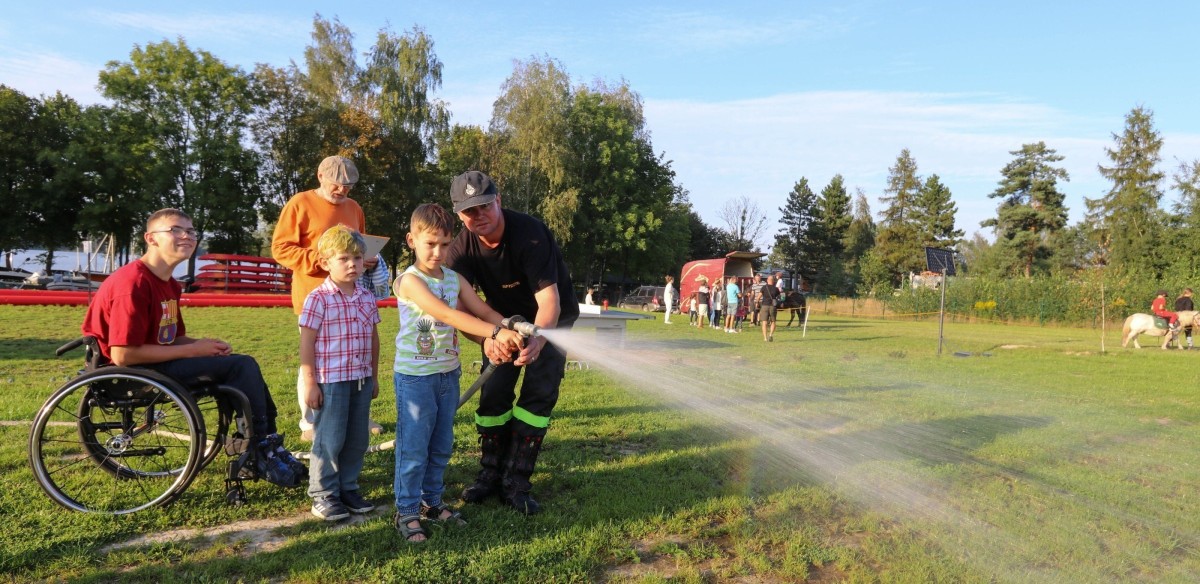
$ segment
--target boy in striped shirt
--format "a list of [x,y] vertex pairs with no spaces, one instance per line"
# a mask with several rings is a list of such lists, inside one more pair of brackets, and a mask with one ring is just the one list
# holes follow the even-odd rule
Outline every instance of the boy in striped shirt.
[[359,233],[342,224],[327,230],[317,241],[321,268],[329,273],[325,281],[307,296],[299,317],[300,335],[300,388],[306,403],[315,413],[308,494],[314,501],[310,512],[327,521],[343,519],[351,513],[368,513],[375,507],[361,496],[358,481],[369,439],[370,403],[378,394],[376,375],[379,359],[379,341],[377,327],[380,318],[374,294],[357,282],[363,272],[365,241]]

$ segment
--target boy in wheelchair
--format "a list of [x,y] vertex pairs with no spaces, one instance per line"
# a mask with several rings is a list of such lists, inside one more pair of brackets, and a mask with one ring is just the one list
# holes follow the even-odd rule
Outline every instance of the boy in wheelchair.
[[102,356],[115,365],[144,367],[178,380],[188,380],[203,376],[238,389],[246,395],[251,409],[250,422],[253,438],[254,468],[259,476],[274,484],[289,487],[305,485],[309,471],[284,448],[276,427],[276,408],[257,363],[251,356],[233,353],[229,344],[218,339],[189,337],[179,310],[182,285],[172,277],[175,267],[189,258],[196,249],[199,237],[188,214],[176,209],[161,209],[148,218],[144,235],[147,250],[142,257],[113,272],[102,284],[88,309],[82,328],[83,335],[97,338]]

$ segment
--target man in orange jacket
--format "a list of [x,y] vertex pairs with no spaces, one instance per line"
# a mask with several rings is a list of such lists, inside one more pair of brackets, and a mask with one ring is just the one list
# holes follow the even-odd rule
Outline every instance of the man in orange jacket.
[[[340,156],[329,156],[320,163],[317,173],[319,188],[295,194],[284,206],[274,231],[271,248],[274,259],[282,265],[292,270],[291,297],[294,312],[299,316],[307,295],[324,281],[329,274],[319,266],[320,256],[314,244],[327,229],[342,224],[366,234],[364,214],[359,204],[348,196],[360,176],[353,160]],[[303,440],[312,441],[313,411],[305,404],[304,395],[297,395],[301,414],[300,425]],[[377,257],[364,258],[364,267],[369,270],[378,264]],[[380,434],[383,428],[372,420],[370,426],[372,434]]]

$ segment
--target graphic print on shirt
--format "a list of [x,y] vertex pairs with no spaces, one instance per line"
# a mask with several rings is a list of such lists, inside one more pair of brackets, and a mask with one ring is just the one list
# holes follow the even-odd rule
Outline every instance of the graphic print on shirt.
[[418,333],[417,340],[418,354],[426,356],[432,355],[434,351],[434,337],[431,332],[435,324],[433,319],[426,315],[417,320],[416,325]]
[[161,313],[157,336],[157,342],[162,345],[169,345],[173,343],[176,337],[178,321],[178,305],[175,299],[165,300],[160,302]]

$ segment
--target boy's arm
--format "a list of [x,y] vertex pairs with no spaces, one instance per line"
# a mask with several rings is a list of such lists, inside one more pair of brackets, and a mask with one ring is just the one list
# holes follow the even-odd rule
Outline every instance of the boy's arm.
[[299,348],[300,364],[299,386],[300,394],[304,396],[305,403],[315,410],[319,410],[323,405],[323,395],[320,389],[316,375],[315,348],[318,331],[308,327],[300,326],[300,344]]

